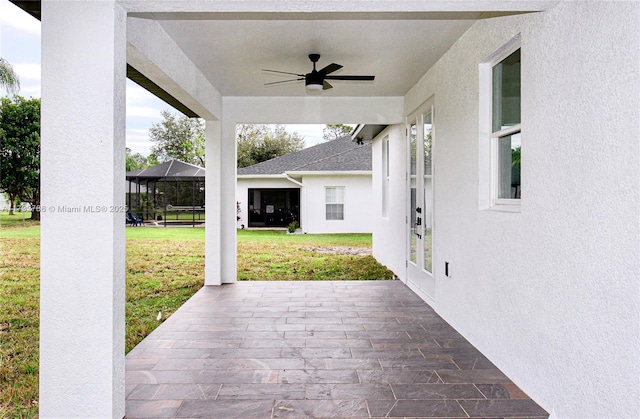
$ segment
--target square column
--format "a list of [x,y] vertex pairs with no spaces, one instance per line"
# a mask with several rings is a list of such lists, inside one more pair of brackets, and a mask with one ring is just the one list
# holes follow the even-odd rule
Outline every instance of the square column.
[[125,411],[124,353],[125,319],[125,211],[124,207],[126,34],[126,12],[114,1],[87,2],[67,1],[46,2],[42,3],[42,37],[41,224],[40,339],[40,417],[123,418]]
[[236,202],[235,197],[237,164],[235,130],[235,124],[227,122],[215,121],[206,121],[206,211],[205,244],[205,285],[220,285],[224,283],[233,283],[237,282]]

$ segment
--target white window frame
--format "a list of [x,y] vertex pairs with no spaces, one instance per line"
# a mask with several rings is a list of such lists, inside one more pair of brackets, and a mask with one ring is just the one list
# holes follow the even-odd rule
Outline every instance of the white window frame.
[[[325,221],[345,221],[345,214],[346,188],[343,186],[325,186]],[[328,219],[327,205],[342,205],[342,219]],[[327,199],[327,191],[330,189],[342,189],[342,202],[329,202]]]
[[493,132],[493,67],[519,49],[521,49],[521,39],[519,34],[503,46],[479,66],[480,74],[480,120],[480,142],[479,157],[480,161],[479,186],[479,208],[513,212],[520,212],[522,199],[508,198],[498,198],[499,164],[499,150],[498,143],[500,138],[519,133],[522,139],[522,125],[521,123]]
[[491,193],[493,204],[493,206],[507,205],[512,206],[521,206],[521,198],[517,199],[513,198],[498,198],[498,185],[500,180],[499,165],[499,142],[500,138],[516,134],[521,133],[521,123],[513,126],[491,133],[491,179],[491,186],[492,188]]
[[389,200],[390,172],[390,149],[389,136],[385,136],[382,141],[382,168],[383,172],[382,181],[383,182],[382,189],[382,205],[381,212],[383,218],[388,218],[389,204]]

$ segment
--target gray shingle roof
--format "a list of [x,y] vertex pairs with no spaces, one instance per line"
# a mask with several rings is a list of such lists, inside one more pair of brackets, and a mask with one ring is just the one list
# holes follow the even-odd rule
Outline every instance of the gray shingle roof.
[[285,172],[300,171],[370,171],[372,167],[372,154],[370,141],[360,145],[354,143],[349,135],[341,138],[321,143],[311,147],[237,170],[237,175],[258,175],[281,174]]
[[126,172],[126,180],[147,179],[176,178],[204,178],[205,174],[205,169],[195,165],[177,160],[171,160],[154,166],[139,170]]

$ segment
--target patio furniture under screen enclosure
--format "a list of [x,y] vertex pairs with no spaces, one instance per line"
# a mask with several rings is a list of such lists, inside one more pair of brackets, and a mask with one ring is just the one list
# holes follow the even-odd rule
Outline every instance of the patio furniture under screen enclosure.
[[134,216],[141,216],[146,222],[155,221],[164,225],[190,225],[194,226],[205,223],[205,169],[201,167],[177,160],[171,160],[151,167],[126,173],[126,204]]

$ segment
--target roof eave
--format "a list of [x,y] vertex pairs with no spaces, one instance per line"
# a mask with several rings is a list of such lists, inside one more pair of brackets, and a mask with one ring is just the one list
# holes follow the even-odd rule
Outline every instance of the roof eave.
[[360,144],[365,141],[371,141],[379,135],[383,131],[388,127],[388,124],[359,124],[353,131],[351,135],[352,141],[356,142]]
[[288,171],[284,173],[290,176],[333,176],[337,175],[344,176],[355,176],[372,175],[372,170],[351,170],[347,171]]
[[282,173],[283,174],[237,174],[237,178],[240,179],[264,178],[277,179],[286,179],[286,174]]

